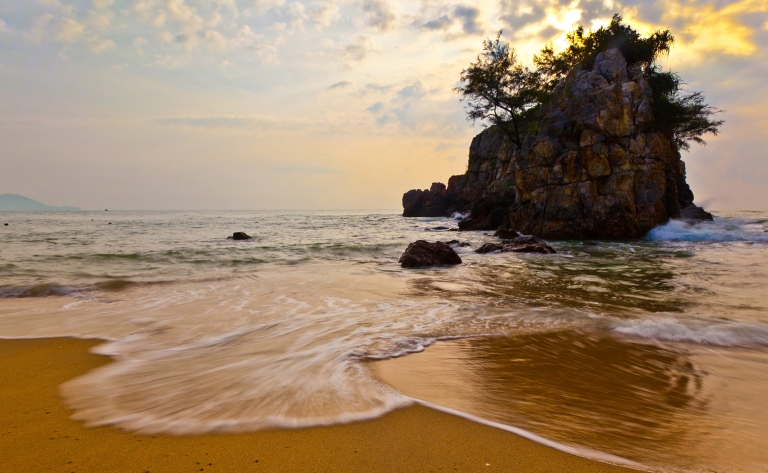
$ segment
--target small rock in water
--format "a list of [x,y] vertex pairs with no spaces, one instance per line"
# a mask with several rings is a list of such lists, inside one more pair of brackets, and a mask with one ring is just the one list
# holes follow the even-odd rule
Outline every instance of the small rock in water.
[[244,232],[236,232],[230,237],[228,237],[228,239],[237,240],[249,240],[254,238],[250,236]]
[[444,226],[436,226],[438,227],[434,227],[425,229],[425,231],[445,231],[452,230],[448,227]]
[[542,240],[534,236],[522,236],[522,235],[510,240],[504,240],[500,243],[486,243],[474,251],[483,254],[493,252],[532,252],[544,254],[553,254],[557,252]]
[[450,265],[461,264],[462,260],[450,246],[443,242],[439,241],[432,243],[423,240],[419,240],[409,245],[399,260],[402,267],[421,267],[441,265]]
[[112,222],[108,222],[108,225],[112,225]]
[[4,223],[4,226],[9,226],[9,224],[8,223]]
[[499,228],[494,234],[494,236],[504,239],[512,239],[517,237],[521,235],[517,231],[510,229],[503,229]]
[[682,219],[690,223],[694,223],[702,221],[714,221],[713,217],[711,213],[707,212],[701,207],[695,205],[695,204],[691,204],[682,210]]

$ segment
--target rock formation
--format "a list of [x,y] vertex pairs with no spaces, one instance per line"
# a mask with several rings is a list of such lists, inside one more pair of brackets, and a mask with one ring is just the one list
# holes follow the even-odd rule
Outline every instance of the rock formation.
[[409,245],[399,260],[402,267],[421,267],[441,265],[453,265],[462,263],[461,259],[451,246],[443,242],[439,241],[432,243],[422,240],[418,240]]
[[542,113],[537,133],[529,135],[520,149],[497,127],[492,127],[475,136],[470,147],[467,173],[449,178],[447,188],[438,182],[428,191],[410,191],[403,196],[404,216],[422,216],[449,215],[456,211],[470,211],[470,217],[460,222],[459,227],[465,230],[489,230],[506,229],[548,238],[565,239],[624,239],[641,237],[654,227],[665,223],[671,218],[683,218],[684,208],[692,219],[706,219],[707,212],[693,205],[693,194],[685,180],[685,166],[672,138],[655,128],[651,90],[645,80],[639,65],[629,67],[618,49],[612,49],[598,55],[592,70],[574,70],[555,90],[552,101]]

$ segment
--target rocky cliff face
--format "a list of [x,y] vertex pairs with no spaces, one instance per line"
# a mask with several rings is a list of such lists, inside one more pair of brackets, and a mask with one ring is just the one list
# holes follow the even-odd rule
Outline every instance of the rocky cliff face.
[[[620,239],[640,237],[656,226],[683,215],[683,210],[693,204],[693,195],[685,179],[685,166],[671,138],[655,130],[651,92],[639,66],[628,67],[620,52],[614,48],[599,55],[592,70],[575,71],[556,89],[553,101],[544,112],[536,136],[529,136],[520,150],[499,129],[491,126],[472,140],[467,173],[449,178],[447,190],[435,184],[432,191],[418,191],[422,202],[432,202],[432,213],[438,208],[446,212],[471,209],[471,217],[460,224],[464,229],[495,229],[500,227],[548,238],[599,238]],[[410,191],[403,200],[406,215],[423,215],[415,199],[406,201]]]

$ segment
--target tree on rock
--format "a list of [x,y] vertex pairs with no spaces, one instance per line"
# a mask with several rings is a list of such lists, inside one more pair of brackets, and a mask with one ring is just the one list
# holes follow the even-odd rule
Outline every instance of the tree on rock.
[[518,147],[522,147],[522,142],[543,100],[540,74],[525,67],[518,61],[515,50],[507,44],[500,41],[501,30],[494,40],[486,39],[483,44],[483,51],[479,54],[475,63],[471,63],[469,68],[462,70],[460,78],[463,84],[453,89],[462,95],[462,100],[466,101],[469,119],[474,122],[488,122],[499,127]]
[[469,120],[497,126],[520,148],[528,133],[535,133],[542,108],[549,100],[557,87],[574,71],[592,68],[599,54],[614,48],[619,50],[630,67],[639,65],[652,92],[654,114],[653,127],[672,138],[678,150],[688,150],[691,142],[706,145],[703,136],[707,134],[717,135],[724,121],[713,118],[720,111],[705,103],[703,93],[683,90],[684,81],[674,72],[663,70],[655,61],[669,53],[675,39],[669,29],[656,31],[645,37],[623,22],[623,18],[615,13],[609,25],[593,31],[586,31],[581,26],[567,34],[568,47],[556,54],[551,44],[544,47],[539,55],[534,56],[533,61],[536,68],[531,70],[519,63],[514,48],[500,41],[500,31],[495,40],[486,39],[483,44],[483,50],[475,62],[461,72],[462,85],[455,88],[467,105],[467,116]]

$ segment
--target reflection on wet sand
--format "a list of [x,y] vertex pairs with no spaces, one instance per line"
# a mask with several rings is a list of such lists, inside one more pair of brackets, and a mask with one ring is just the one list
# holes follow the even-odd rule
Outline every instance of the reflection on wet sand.
[[[768,457],[764,452],[768,444],[762,437],[754,417],[741,415],[748,404],[765,404],[758,400],[768,385],[768,376],[755,374],[768,358],[763,353],[751,352],[752,358],[739,367],[729,366],[727,382],[711,371],[711,349],[696,353],[683,346],[670,347],[624,340],[602,332],[561,331],[508,337],[467,339],[436,344],[423,353],[370,364],[375,376],[410,396],[532,431],[547,438],[620,456],[651,466],[679,470],[716,465],[724,471],[763,471]],[[724,452],[717,446],[726,438],[739,452]],[[746,448],[734,435],[749,444]],[[753,444],[758,436],[762,445]]]

